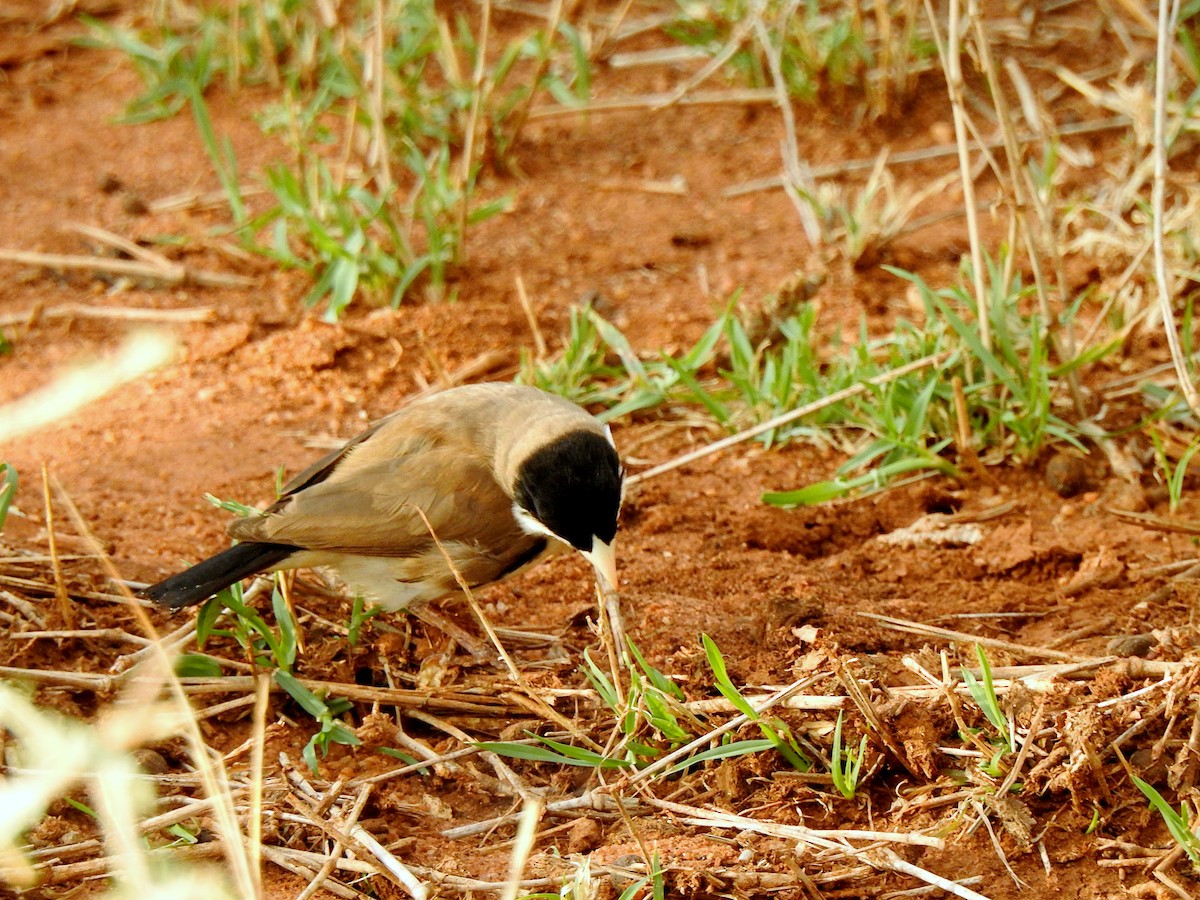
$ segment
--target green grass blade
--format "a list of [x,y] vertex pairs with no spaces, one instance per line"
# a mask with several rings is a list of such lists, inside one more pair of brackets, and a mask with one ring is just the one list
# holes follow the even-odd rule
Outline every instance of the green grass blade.
[[14,466],[6,462],[0,462],[0,531],[2,531],[11,505],[15,497],[18,485],[18,473]]
[[632,655],[637,663],[655,687],[665,694],[669,695],[682,702],[687,699],[679,686],[646,661],[640,650],[631,638],[627,635],[626,640]]
[[605,757],[585,748],[579,748],[536,735],[532,735],[547,746],[502,742],[475,742],[473,746],[510,758],[563,765],[578,766],[593,768],[626,768],[633,764],[628,760]]
[[752,739],[733,742],[706,750],[689,757],[674,765],[665,771],[661,777],[666,778],[689,769],[704,762],[748,755],[763,752],[774,748],[774,742],[768,739]]
[[1194,865],[1200,865],[1200,838],[1190,829],[1185,806],[1181,806],[1181,811],[1176,811],[1161,795],[1154,786],[1135,775],[1130,774],[1133,782],[1147,798],[1151,806],[1159,813],[1176,843],[1182,848]]
[[332,714],[326,703],[288,672],[277,670],[272,675],[273,680],[307,712],[315,719],[328,719]]

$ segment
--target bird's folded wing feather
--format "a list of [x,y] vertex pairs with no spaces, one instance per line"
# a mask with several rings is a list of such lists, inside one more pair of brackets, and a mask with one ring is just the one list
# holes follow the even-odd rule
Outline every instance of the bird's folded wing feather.
[[[454,444],[411,439],[403,443],[381,441],[382,432],[316,464],[308,478],[297,477],[300,488],[280,498],[264,515],[237,520],[229,531],[237,539],[291,544],[305,549],[338,551],[353,554],[404,557],[420,555],[431,548],[430,527],[443,543],[463,541],[481,547],[502,547],[523,537],[511,514],[511,500],[496,482],[488,462]],[[424,511],[428,526],[416,509]]]

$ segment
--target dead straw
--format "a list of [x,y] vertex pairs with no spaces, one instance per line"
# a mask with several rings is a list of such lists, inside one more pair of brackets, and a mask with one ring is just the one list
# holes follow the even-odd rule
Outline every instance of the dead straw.
[[46,253],[5,248],[0,248],[0,260],[31,266],[60,270],[77,270],[144,279],[170,285],[194,284],[202,286],[223,287],[248,287],[253,285],[253,280],[244,276],[191,269],[178,263],[170,263],[166,266],[142,261],[79,255]]
[[1167,269],[1164,228],[1164,214],[1167,166],[1166,109],[1168,89],[1172,69],[1170,48],[1174,43],[1175,24],[1178,18],[1179,0],[1160,0],[1158,5],[1153,132],[1153,150],[1154,172],[1152,184],[1152,218],[1155,283],[1165,334],[1175,368],[1177,383],[1188,406],[1195,415],[1200,415],[1200,399],[1192,380],[1175,322],[1173,281]]

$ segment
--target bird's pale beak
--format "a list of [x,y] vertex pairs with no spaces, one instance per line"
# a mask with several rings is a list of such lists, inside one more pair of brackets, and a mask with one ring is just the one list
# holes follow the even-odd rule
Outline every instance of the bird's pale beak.
[[605,543],[594,537],[591,551],[580,551],[595,569],[602,583],[602,588],[609,591],[617,591],[617,577],[614,545]]

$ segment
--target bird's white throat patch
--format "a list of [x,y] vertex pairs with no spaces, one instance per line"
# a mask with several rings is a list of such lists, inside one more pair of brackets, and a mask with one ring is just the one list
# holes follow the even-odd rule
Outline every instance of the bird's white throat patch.
[[518,504],[514,503],[512,507],[513,516],[521,529],[527,534],[547,537],[559,542],[563,539],[556,535],[542,523],[532,516]]

